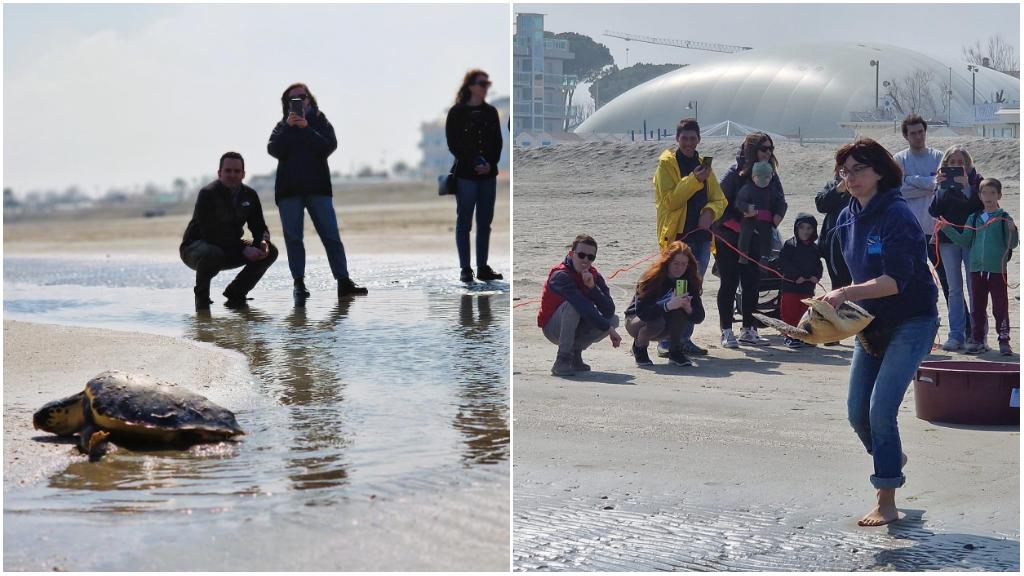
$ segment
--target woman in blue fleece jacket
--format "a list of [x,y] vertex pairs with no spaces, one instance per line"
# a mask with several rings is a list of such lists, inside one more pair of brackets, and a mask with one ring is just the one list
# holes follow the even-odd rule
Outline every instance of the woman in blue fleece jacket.
[[837,307],[846,300],[855,301],[876,317],[856,341],[851,367],[848,400],[849,421],[873,459],[875,472],[869,479],[877,491],[877,506],[858,522],[863,526],[880,526],[897,520],[899,516],[895,503],[895,490],[906,482],[902,470],[906,462],[898,431],[897,414],[907,388],[923,358],[929,353],[938,329],[937,290],[928,267],[924,232],[899,191],[903,173],[888,151],[874,140],[862,139],[840,148],[836,155],[836,171],[845,181],[852,199],[839,216],[835,230],[854,283],[830,292],[820,298]]

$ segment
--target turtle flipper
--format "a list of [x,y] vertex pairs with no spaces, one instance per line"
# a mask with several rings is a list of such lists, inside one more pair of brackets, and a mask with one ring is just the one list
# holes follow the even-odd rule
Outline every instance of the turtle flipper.
[[803,339],[809,337],[810,333],[800,328],[788,324],[780,320],[757,313],[751,314],[758,320],[767,326],[775,329],[787,336]]

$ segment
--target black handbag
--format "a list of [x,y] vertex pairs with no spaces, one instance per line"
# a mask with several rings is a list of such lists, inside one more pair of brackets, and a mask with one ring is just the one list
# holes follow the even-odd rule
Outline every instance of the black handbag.
[[453,163],[450,173],[444,175],[438,176],[438,194],[442,196],[445,195],[452,195],[456,194],[457,186],[455,172],[457,161]]

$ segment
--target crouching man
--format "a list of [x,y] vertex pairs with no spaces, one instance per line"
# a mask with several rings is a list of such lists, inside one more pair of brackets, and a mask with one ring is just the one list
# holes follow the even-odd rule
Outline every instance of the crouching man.
[[574,239],[571,249],[563,261],[551,269],[543,289],[538,323],[547,339],[558,346],[557,356],[551,370],[556,376],[571,376],[578,372],[590,371],[590,366],[583,362],[582,351],[607,336],[615,348],[620,345],[621,337],[615,329],[619,323],[608,287],[604,279],[593,265],[597,252],[597,243],[591,236],[579,235]]
[[[212,302],[209,297],[211,279],[223,270],[245,266],[222,293],[227,299],[225,307],[245,307],[248,295],[278,256],[278,249],[269,242],[269,234],[257,193],[251,188],[241,183],[244,177],[244,159],[236,152],[228,152],[221,156],[217,179],[200,190],[192,218],[185,231],[179,251],[182,260],[190,268],[196,271],[195,304],[197,310],[207,310]],[[252,235],[252,241],[242,240],[243,225],[247,225]]]

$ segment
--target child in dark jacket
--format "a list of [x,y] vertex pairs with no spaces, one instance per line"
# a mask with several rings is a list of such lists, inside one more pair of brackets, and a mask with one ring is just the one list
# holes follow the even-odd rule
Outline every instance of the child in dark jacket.
[[[769,186],[774,175],[774,169],[769,161],[760,161],[753,164],[752,168],[751,179],[737,192],[736,203],[737,208],[747,216],[742,220],[739,238],[739,248],[744,253],[751,253],[751,241],[759,241],[760,253],[764,258],[771,254],[771,243],[773,223],[773,191]],[[739,259],[739,264],[746,264],[750,261],[742,255]]]
[[[808,307],[801,300],[813,297],[815,288],[823,272],[820,252],[816,243],[817,237],[817,221],[811,214],[799,213],[794,224],[794,236],[785,242],[778,260],[779,270],[786,279],[783,281],[780,302],[780,319],[793,326],[797,325]],[[799,348],[813,345],[787,336],[784,343],[791,348]]]

